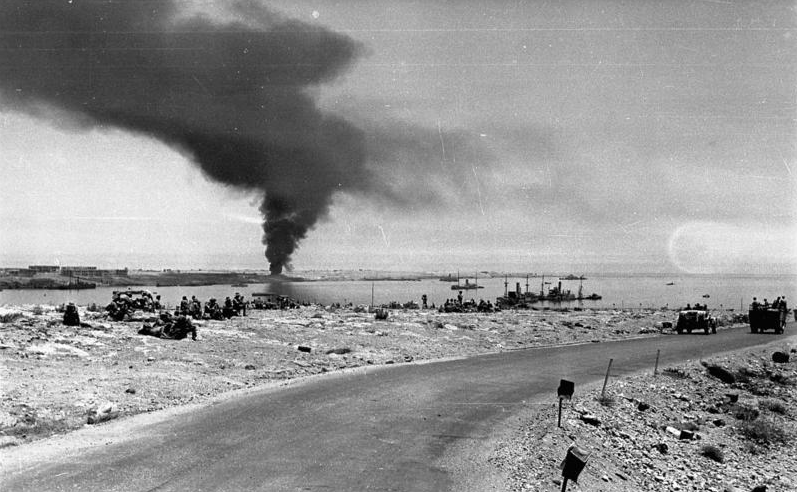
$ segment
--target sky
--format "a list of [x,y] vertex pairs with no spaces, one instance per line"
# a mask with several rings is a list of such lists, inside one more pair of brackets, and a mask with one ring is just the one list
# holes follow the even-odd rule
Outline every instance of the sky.
[[547,272],[797,273],[797,9],[794,2],[704,1],[677,2],[525,1],[207,1],[137,2],[135,8],[119,2],[9,0],[17,14],[0,21],[0,162],[4,183],[0,206],[0,265],[75,264],[138,268],[374,269],[450,271],[454,269]]

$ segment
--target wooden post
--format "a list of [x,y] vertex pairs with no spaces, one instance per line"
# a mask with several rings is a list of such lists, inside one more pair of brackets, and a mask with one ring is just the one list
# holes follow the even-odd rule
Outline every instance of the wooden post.
[[601,398],[602,400],[605,396],[605,391],[609,376],[611,367],[613,360],[611,357],[608,365],[606,374],[602,389]]
[[561,422],[562,408],[562,404],[563,398],[559,396],[558,418],[558,427],[561,428]]
[[653,374],[655,378],[657,374],[658,363],[659,364],[660,349],[657,349],[657,353],[656,358],[654,369],[654,373]]

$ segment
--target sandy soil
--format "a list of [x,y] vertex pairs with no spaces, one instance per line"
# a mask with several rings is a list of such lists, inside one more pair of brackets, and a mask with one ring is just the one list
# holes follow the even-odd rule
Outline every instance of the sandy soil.
[[[577,483],[569,482],[567,490],[612,492],[648,490],[666,491],[757,492],[797,491],[797,347],[797,336],[782,337],[765,348],[758,348],[665,368],[656,376],[648,372],[612,380],[602,401],[600,385],[594,384],[571,403],[565,405],[562,427],[557,427],[557,406],[550,404],[536,407],[521,418],[519,426],[497,446],[488,460],[504,478],[499,490],[524,491],[560,491],[562,481],[561,463],[571,444],[591,453]],[[734,377],[724,382],[709,371],[709,367],[721,367]],[[773,363],[773,353],[778,351],[790,355],[788,363]]]
[[96,410],[116,418],[192,403],[202,403],[229,391],[347,368],[463,356],[545,345],[601,341],[631,337],[659,335],[662,322],[673,320],[675,313],[663,311],[508,311],[487,314],[445,313],[420,310],[394,310],[387,321],[376,321],[373,314],[353,309],[336,309],[317,306],[285,311],[272,310],[250,311],[248,316],[224,321],[197,321],[198,340],[166,340],[136,334],[151,313],[139,313],[136,322],[111,322],[101,313],[88,312],[80,307],[81,327],[63,326],[61,313],[53,306],[8,306],[0,309],[0,447],[15,445],[80,428]]

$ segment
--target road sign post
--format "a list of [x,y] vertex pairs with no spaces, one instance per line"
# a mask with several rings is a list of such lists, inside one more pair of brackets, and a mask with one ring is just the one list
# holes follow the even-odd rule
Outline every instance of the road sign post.
[[570,381],[562,379],[558,388],[557,393],[559,398],[558,419],[558,427],[561,427],[562,403],[565,398],[569,400],[571,399],[574,392],[574,383]]

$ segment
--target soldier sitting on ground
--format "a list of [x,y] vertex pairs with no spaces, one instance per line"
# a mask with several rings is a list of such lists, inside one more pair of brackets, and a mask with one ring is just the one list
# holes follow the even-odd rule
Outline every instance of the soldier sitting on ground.
[[230,318],[235,315],[235,312],[231,298],[227,296],[224,303],[223,312],[224,317],[229,319]]
[[115,321],[123,321],[129,312],[128,304],[120,297],[116,296],[112,302],[106,307],[107,314]]
[[183,296],[180,303],[179,310],[180,315],[188,315],[189,313],[189,309],[190,305],[188,300],[186,296]]
[[66,306],[63,318],[63,324],[67,326],[80,326],[80,321],[79,314],[77,308],[74,303],[70,302]]
[[202,319],[202,306],[200,301],[195,297],[197,296],[192,296],[189,307],[189,315],[194,319]]
[[218,304],[215,298],[211,298],[205,306],[205,310],[204,315],[210,319],[219,320],[223,319],[223,313],[221,308]]

